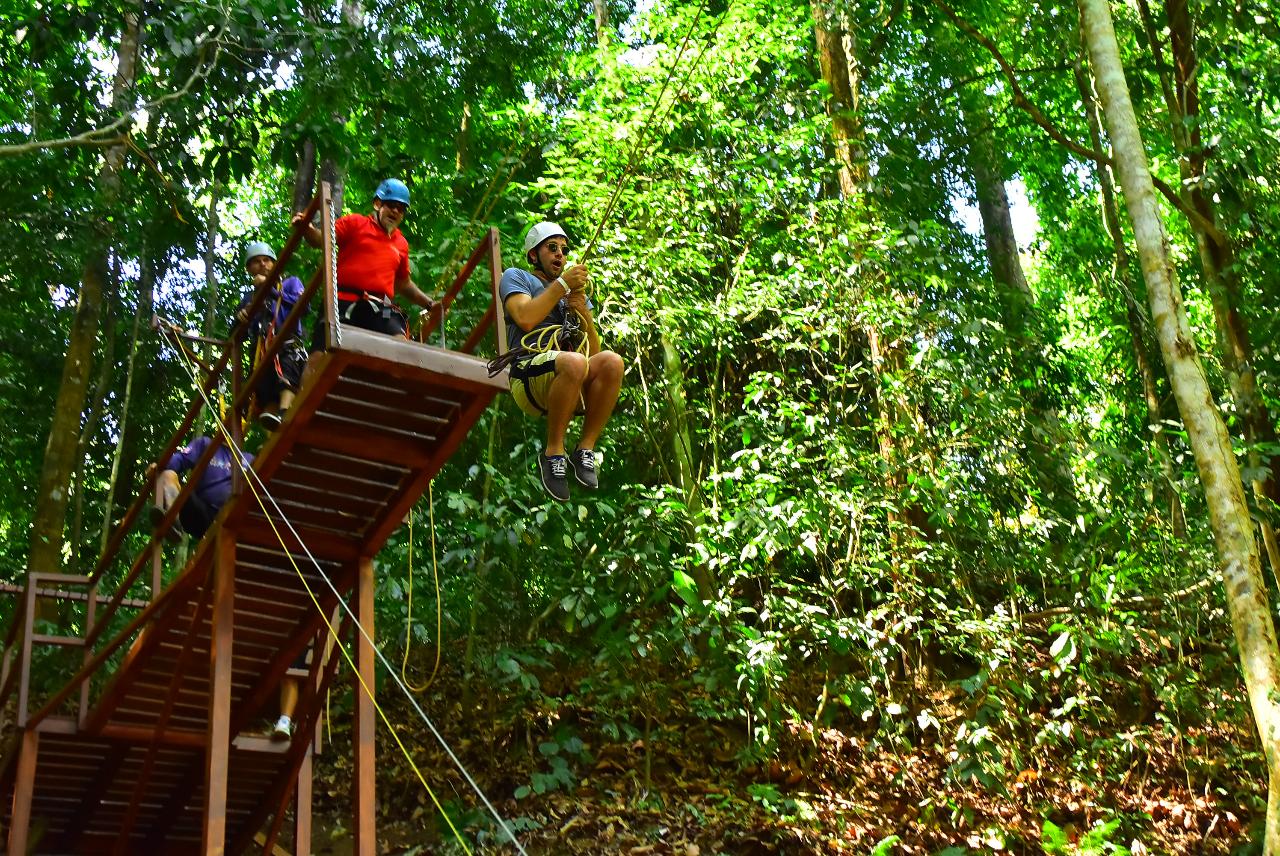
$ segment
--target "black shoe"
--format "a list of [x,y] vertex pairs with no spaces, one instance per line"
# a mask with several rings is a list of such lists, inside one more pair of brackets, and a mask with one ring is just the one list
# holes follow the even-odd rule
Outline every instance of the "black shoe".
[[547,456],[543,455],[539,457],[539,467],[542,484],[549,495],[558,501],[565,502],[570,499],[567,478],[568,462],[564,455]]
[[595,454],[593,450],[577,448],[569,456],[577,480],[581,485],[593,490],[598,487]]
[[[175,518],[164,538],[170,543],[175,543],[179,542],[185,533],[183,529],[179,518]],[[153,505],[150,509],[150,518],[153,528],[159,527],[167,512],[163,509]]]
[[281,416],[274,412],[265,411],[259,414],[258,419],[259,424],[269,431],[274,431],[279,428],[282,422]]

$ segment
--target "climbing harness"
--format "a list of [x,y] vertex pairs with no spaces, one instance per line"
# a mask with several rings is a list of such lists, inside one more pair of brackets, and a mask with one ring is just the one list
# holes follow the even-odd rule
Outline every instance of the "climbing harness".
[[[251,322],[250,330],[255,340],[255,348],[251,358],[248,371],[251,374],[271,345],[279,331],[280,311],[283,304],[283,280],[276,285],[276,301],[264,330],[257,330],[257,335],[253,332],[258,325]],[[246,404],[244,416],[248,418],[253,416],[260,407],[256,389],[250,391],[250,397]],[[280,348],[273,359],[273,367],[278,378],[285,379],[285,373],[281,359],[285,349]]]
[[[295,560],[263,498],[270,502],[274,512],[300,546],[318,575],[333,593],[355,628],[404,694],[423,722],[516,849],[523,856],[527,853],[506,823],[394,670],[387,659],[310,550],[253,468],[246,466],[224,420],[219,419],[216,426],[229,447],[254,498],[326,627],[334,647],[339,650],[414,773],[467,856],[473,853],[432,789],[374,694],[357,667],[351,654],[343,644],[328,615],[321,609],[318,597]],[[211,407],[191,362],[184,359],[183,364],[191,378],[193,385],[207,406]]]

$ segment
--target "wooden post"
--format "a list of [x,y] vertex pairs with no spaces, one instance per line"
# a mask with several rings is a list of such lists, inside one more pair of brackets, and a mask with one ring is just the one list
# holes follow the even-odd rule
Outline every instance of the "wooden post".
[[329,182],[321,182],[321,201],[322,260],[321,266],[324,276],[321,286],[323,290],[323,314],[320,320],[325,330],[325,350],[332,350],[337,344],[336,320],[338,311],[334,283],[336,260],[336,247],[333,240],[333,217],[331,188]]
[[[294,846],[295,856],[310,856],[312,829],[313,758],[320,750],[320,738],[322,727],[323,713],[321,709],[323,677],[329,656],[326,644],[330,638],[325,628],[318,630],[312,643],[310,664],[308,680],[311,684],[313,695],[311,702],[318,710],[314,718],[313,734],[299,770],[295,802],[295,823]],[[333,609],[330,624],[335,627],[340,627],[340,604]]]
[[38,574],[29,574],[25,595],[19,682],[17,716],[18,727],[25,727],[29,717],[29,689],[36,603],[39,578]]
[[[150,600],[153,602],[159,595],[162,583],[163,551],[164,539],[153,537],[150,548],[151,552],[152,573],[151,594]],[[160,498],[160,485],[157,479],[153,500],[158,506]]]
[[[374,579],[372,558],[363,556],[359,561],[355,593],[355,610],[360,626],[354,628],[357,653],[356,661],[359,676],[355,681],[355,716],[353,728],[354,762],[353,800],[354,804],[355,853],[361,856],[374,856],[376,851],[375,796],[375,715],[372,693],[374,689],[374,652],[370,641],[374,632]],[[361,626],[368,635],[368,640],[360,631]]]
[[213,572],[215,576],[211,617],[210,680],[208,703],[209,729],[207,733],[203,850],[208,856],[219,856],[225,852],[227,789],[230,741],[230,709],[232,650],[234,616],[235,534],[224,527],[218,531]]
[[8,840],[8,854],[27,854],[28,839],[39,739],[38,732],[32,729],[24,731],[22,740],[15,781],[11,823]]
[[[231,447],[228,451],[232,461],[230,469],[231,473],[231,497],[236,497],[241,493],[244,479],[240,470],[240,451],[243,447],[242,422],[238,408],[235,403],[239,401],[242,384],[242,363],[243,359],[240,340],[233,339],[230,345],[232,369],[232,406],[228,414],[213,413],[215,420],[222,421],[230,420]],[[248,411],[246,406],[246,415],[250,415]]]
[[[95,622],[99,587],[95,581],[89,587],[85,621],[85,636],[86,640]],[[87,719],[89,707],[91,681],[87,680],[82,682],[79,701],[79,707],[77,717],[78,727],[83,728]],[[93,653],[87,642],[83,645],[81,667],[87,666],[92,659]]]
[[294,852],[295,856],[310,856],[311,850],[312,798],[312,776],[313,746],[309,744],[298,773],[295,807],[295,821]]
[[507,336],[505,315],[500,295],[500,282],[503,271],[502,267],[500,243],[500,234],[496,228],[491,227],[488,238],[490,257],[489,261],[492,297],[495,310],[495,321],[497,344],[497,352],[500,356],[507,351]]

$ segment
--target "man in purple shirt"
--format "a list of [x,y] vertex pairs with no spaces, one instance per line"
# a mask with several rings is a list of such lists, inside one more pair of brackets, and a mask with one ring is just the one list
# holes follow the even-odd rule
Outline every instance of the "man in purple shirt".
[[[217,449],[192,493],[179,511],[179,515],[171,534],[178,535],[184,530],[198,540],[207,530],[231,494],[233,466],[235,462],[225,443]],[[205,452],[212,440],[201,435],[171,456],[157,478],[158,496],[157,503],[152,512],[154,521],[157,525],[169,509],[181,490],[179,475],[193,468]],[[249,466],[255,456],[244,451],[242,458],[245,468]],[[152,464],[149,473],[156,466]]]

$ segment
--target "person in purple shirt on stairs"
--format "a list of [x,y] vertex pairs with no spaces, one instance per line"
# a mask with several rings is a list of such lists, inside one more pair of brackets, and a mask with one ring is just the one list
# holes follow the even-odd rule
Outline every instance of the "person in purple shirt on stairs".
[[[231,494],[233,467],[237,465],[225,443],[217,449],[192,493],[182,507],[170,535],[176,539],[185,531],[197,540],[201,539]],[[158,498],[152,510],[153,522],[157,525],[169,509],[181,490],[179,476],[194,467],[212,441],[207,436],[200,436],[171,456],[157,477]],[[245,451],[241,456],[246,469],[252,462],[255,456]],[[148,470],[149,476],[155,467],[153,463]]]

